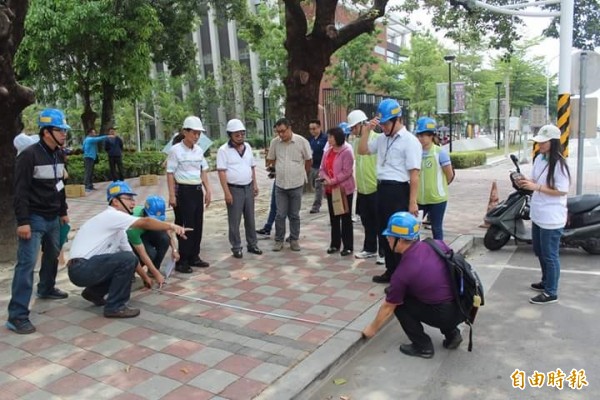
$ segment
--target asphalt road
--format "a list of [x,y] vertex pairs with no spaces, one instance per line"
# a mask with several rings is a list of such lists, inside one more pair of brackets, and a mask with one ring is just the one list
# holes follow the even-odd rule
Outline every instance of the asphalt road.
[[[399,324],[394,319],[352,358],[314,385],[300,398],[319,400],[475,399],[585,399],[600,398],[600,354],[599,315],[600,256],[591,256],[581,250],[565,248],[561,253],[562,270],[560,284],[559,303],[551,305],[531,305],[527,299],[536,294],[529,289],[529,283],[539,281],[540,274],[537,262],[529,245],[507,246],[498,252],[489,252],[479,245],[470,251],[469,258],[478,270],[487,290],[486,305],[479,311],[474,332],[474,352],[467,352],[466,340],[458,350],[446,350],[441,347],[442,336],[437,330],[426,328],[434,342],[436,353],[434,359],[426,360],[403,356],[397,346],[408,341]],[[548,378],[557,373],[558,367],[565,374],[562,390],[548,385]],[[516,371],[519,376],[521,370],[527,380],[523,390],[513,387],[512,374]],[[536,372],[544,374],[544,382],[539,387],[531,386],[528,380]],[[568,380],[572,370],[576,370],[573,381]],[[463,337],[467,337],[469,328],[463,328]],[[588,386],[583,385],[583,374]]]

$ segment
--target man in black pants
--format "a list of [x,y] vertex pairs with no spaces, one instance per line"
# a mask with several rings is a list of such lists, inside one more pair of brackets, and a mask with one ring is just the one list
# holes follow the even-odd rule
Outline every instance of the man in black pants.
[[176,266],[176,271],[184,273],[192,273],[192,266],[205,268],[209,266],[208,262],[204,261],[199,257],[202,235],[204,206],[208,207],[211,200],[211,187],[208,178],[208,164],[204,156],[204,150],[196,144],[204,129],[200,118],[193,116],[185,118],[183,125],[183,131],[184,139],[170,149],[167,161],[167,177],[169,193],[169,202],[174,209],[176,225],[177,224],[194,230],[187,233],[187,238],[179,237],[179,248],[180,258]]
[[124,181],[123,170],[122,154],[123,146],[123,142],[120,137],[117,136],[116,131],[114,127],[110,127],[108,130],[108,136],[104,144],[108,156],[110,172],[112,181]]
[[[384,230],[391,215],[398,211],[407,211],[416,216],[418,215],[417,195],[422,154],[422,147],[418,139],[404,127],[399,103],[393,99],[385,99],[380,104],[377,111],[377,116],[369,122],[370,130],[380,125],[384,134],[369,141],[368,135],[361,135],[357,151],[360,155],[377,154],[377,199],[379,213],[378,217],[379,233]],[[380,283],[388,283],[401,257],[391,250],[386,240],[380,241],[384,248],[386,271],[381,275],[373,276],[373,282]]]

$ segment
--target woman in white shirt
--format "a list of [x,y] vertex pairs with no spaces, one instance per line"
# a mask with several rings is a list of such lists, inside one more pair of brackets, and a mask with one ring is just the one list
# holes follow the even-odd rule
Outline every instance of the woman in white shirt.
[[561,131],[555,125],[544,125],[532,140],[539,144],[539,153],[534,160],[531,179],[522,179],[519,183],[520,188],[533,191],[530,206],[530,215],[532,222],[532,238],[534,251],[539,260],[542,272],[542,278],[540,282],[531,284],[531,289],[542,292],[529,300],[534,304],[550,304],[558,301],[558,284],[560,272],[559,246],[564,227],[567,220],[567,196],[570,184],[570,172],[565,159],[562,154],[562,146],[560,142]]

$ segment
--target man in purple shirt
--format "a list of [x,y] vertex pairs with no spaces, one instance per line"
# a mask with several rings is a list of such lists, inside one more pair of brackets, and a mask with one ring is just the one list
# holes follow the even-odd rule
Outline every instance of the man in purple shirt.
[[[462,321],[462,316],[453,296],[448,268],[445,263],[428,244],[419,241],[420,222],[409,212],[397,212],[390,217],[387,227],[383,234],[387,239],[392,251],[402,254],[402,258],[391,278],[390,285],[386,290],[386,298],[380,308],[375,319],[363,330],[363,335],[367,338],[373,337],[394,313],[411,342],[400,346],[400,351],[406,355],[433,358],[434,348],[431,339],[424,331],[422,323],[438,328],[444,335],[443,348],[456,349],[463,340],[457,325]],[[437,241],[441,248],[446,251],[450,250],[444,242]]]

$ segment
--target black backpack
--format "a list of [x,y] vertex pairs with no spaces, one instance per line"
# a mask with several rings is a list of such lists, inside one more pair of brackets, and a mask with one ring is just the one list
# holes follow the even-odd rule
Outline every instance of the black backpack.
[[463,318],[463,322],[470,327],[469,338],[468,351],[472,351],[472,327],[479,307],[484,305],[484,290],[480,279],[476,271],[466,260],[462,254],[455,253],[451,250],[447,253],[443,251],[433,239],[428,238],[423,241],[428,244],[445,262],[448,268],[451,279],[451,286],[455,300],[459,308]]

